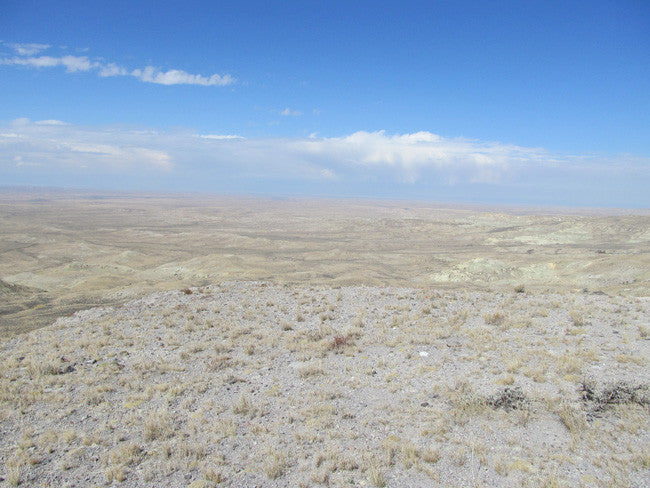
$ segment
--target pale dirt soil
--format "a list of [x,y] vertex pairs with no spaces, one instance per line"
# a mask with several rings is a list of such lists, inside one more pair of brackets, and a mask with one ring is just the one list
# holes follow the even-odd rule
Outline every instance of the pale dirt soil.
[[4,340],[0,345],[0,477],[2,486],[221,486],[387,486],[392,487],[465,486],[647,486],[650,475],[649,391],[650,314],[648,297],[586,292],[547,293],[533,290],[473,291],[386,287],[283,285],[255,281],[225,283],[182,291],[161,292],[115,307],[84,310],[39,330]]
[[358,285],[422,287],[469,291],[498,291],[524,284],[527,290],[541,292],[602,291],[613,295],[650,296],[650,215],[648,210],[575,210],[463,206],[396,201],[233,198],[226,197],[33,191],[17,192],[0,189],[0,338],[49,325],[58,317],[96,306],[113,306],[157,292],[237,280],[309,285],[339,286]]

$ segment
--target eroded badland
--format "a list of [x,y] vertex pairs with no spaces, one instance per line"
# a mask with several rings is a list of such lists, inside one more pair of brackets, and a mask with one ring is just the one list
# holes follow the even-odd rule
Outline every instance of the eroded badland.
[[553,292],[577,290],[647,296],[650,276],[650,215],[611,214],[511,209],[493,209],[397,202],[197,197],[178,197],[42,192],[4,192],[0,193],[0,336],[27,331],[50,323],[57,317],[97,305],[115,304],[156,291],[211,284],[232,280],[266,280],[276,283],[308,283],[334,286],[360,284],[472,290],[508,290],[521,285],[527,289]]

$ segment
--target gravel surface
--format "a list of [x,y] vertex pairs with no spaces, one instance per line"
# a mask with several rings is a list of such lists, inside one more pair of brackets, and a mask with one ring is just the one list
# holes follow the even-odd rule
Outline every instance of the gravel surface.
[[218,285],[155,294],[117,308],[95,308],[60,319],[53,325],[0,343],[0,484],[27,486],[168,486],[173,487],[252,486],[650,486],[649,391],[649,299],[588,293],[562,294],[460,292],[402,288],[281,286],[262,282],[229,282]]

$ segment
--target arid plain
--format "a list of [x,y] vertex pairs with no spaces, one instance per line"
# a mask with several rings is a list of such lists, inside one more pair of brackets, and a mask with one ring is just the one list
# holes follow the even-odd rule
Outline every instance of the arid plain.
[[268,280],[275,283],[341,285],[378,285],[473,290],[510,290],[518,284],[535,291],[597,291],[648,296],[650,283],[650,216],[648,212],[555,210],[527,208],[494,208],[401,202],[234,198],[61,192],[0,191],[0,335],[5,336],[47,325],[59,316],[97,305],[115,304],[153,292],[237,280]]
[[345,486],[647,486],[650,475],[649,323],[650,217],[647,211],[498,208],[355,200],[272,199],[5,190],[0,199],[0,482],[12,486]]

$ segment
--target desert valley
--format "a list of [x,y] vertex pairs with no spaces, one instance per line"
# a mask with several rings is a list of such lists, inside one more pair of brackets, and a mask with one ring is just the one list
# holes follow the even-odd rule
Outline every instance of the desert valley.
[[0,193],[0,351],[0,477],[6,486],[431,486],[646,486],[650,477],[649,391],[650,217],[647,212],[459,206],[394,201],[281,199],[7,190]]

